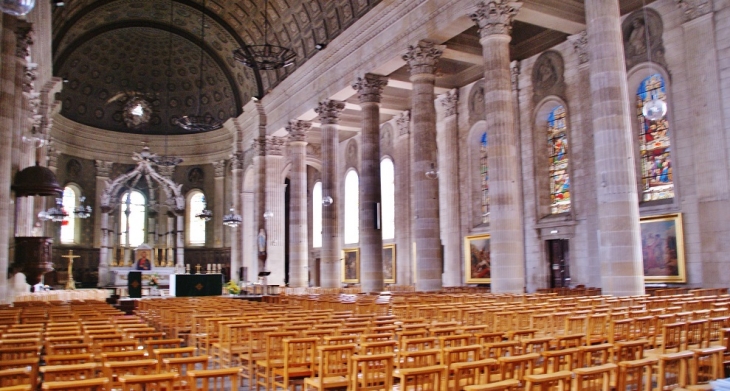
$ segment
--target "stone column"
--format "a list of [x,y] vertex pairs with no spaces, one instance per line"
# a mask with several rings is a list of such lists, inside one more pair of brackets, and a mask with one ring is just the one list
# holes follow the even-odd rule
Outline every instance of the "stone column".
[[307,132],[311,126],[311,122],[292,120],[287,127],[289,134],[289,154],[291,162],[290,179],[290,187],[289,248],[289,286],[295,288],[308,287],[308,234],[307,201],[306,136]]
[[184,272],[185,268],[184,263],[184,238],[185,216],[185,209],[180,210],[175,210],[176,228],[175,258],[175,272],[180,273]]
[[[224,159],[213,163],[214,169],[214,183],[213,206],[213,217],[212,221],[213,241],[206,240],[207,244],[212,244],[214,248],[219,248],[223,247],[223,230],[224,226],[222,223],[225,211],[229,211],[225,204],[224,190],[224,186],[226,162]],[[210,231],[209,230],[206,226],[206,231]]]
[[[101,228],[101,209],[96,206],[101,205],[101,196],[106,186],[106,182],[109,178],[112,168],[113,162],[107,161],[97,160],[95,161],[96,171],[96,175],[95,190],[96,198],[93,202],[94,210],[93,209],[94,217],[94,236],[93,243],[94,247],[101,248],[101,238],[103,234]],[[92,200],[88,200],[88,202],[92,202]]]
[[410,80],[413,84],[411,113],[413,134],[413,157],[411,170],[414,204],[413,212],[415,216],[413,239],[415,243],[416,268],[415,281],[417,291],[436,291],[442,289],[442,253],[439,228],[439,184],[437,179],[425,176],[428,171],[437,169],[436,115],[434,103],[435,66],[445,47],[421,40],[416,46],[409,46],[408,51],[403,57],[410,67]]
[[247,223],[249,216],[242,211],[244,210],[241,206],[241,197],[242,193],[240,187],[242,182],[239,178],[243,170],[243,153],[239,151],[232,158],[232,173],[231,177],[232,201],[232,206],[237,212],[242,214],[243,220],[242,224],[231,233],[230,279],[234,281],[240,282],[239,274],[239,270],[242,264],[242,236],[245,231],[244,228]]
[[618,296],[644,294],[643,268],[640,236],[637,185],[631,126],[632,117],[628,92],[618,0],[585,0],[588,41],[590,56],[590,83],[592,103],[595,161],[598,174],[596,181],[599,220],[598,257],[602,274],[602,290],[604,294]]
[[271,212],[271,216],[265,219],[267,240],[267,257],[265,270],[271,272],[268,281],[268,285],[283,285],[285,281],[285,226],[285,186],[282,174],[286,163],[283,157],[286,139],[282,137],[266,137],[266,163],[265,212]]
[[437,120],[437,128],[439,193],[441,233],[441,238],[444,248],[444,265],[443,284],[448,287],[462,286],[462,268],[460,220],[458,165],[459,160],[457,111],[458,95],[458,90],[454,89],[439,97],[437,107],[438,122]]
[[[692,140],[690,144],[693,152],[695,189],[697,198],[697,216],[687,216],[699,220],[699,240],[701,275],[688,274],[689,282],[696,284],[701,282],[705,286],[730,286],[730,277],[727,272],[729,262],[726,255],[730,252],[730,242],[717,239],[728,236],[729,201],[728,174],[728,139],[724,122],[728,120],[727,104],[723,98],[721,75],[725,68],[718,63],[727,61],[718,57],[720,44],[715,41],[721,38],[717,34],[720,29],[712,11],[712,2],[693,0],[682,0],[677,2],[684,14],[682,27],[684,38],[684,57],[686,64],[688,83],[687,114],[692,125],[690,133],[685,140]],[[672,152],[676,153],[677,149],[672,147]]]
[[[158,260],[161,265],[169,266],[173,266],[172,259],[173,259],[172,252],[172,237],[174,230],[174,216],[175,215],[168,211],[165,214],[158,213],[157,220],[157,228],[158,234],[157,243],[157,247],[163,249],[161,259]],[[171,179],[175,170],[175,166],[157,166],[158,173],[168,179]],[[159,205],[166,205],[167,200],[167,196],[164,191],[160,191],[159,200]]]
[[362,147],[359,183],[359,192],[360,248],[361,258],[360,265],[361,275],[360,279],[363,292],[381,292],[383,288],[383,262],[382,258],[383,246],[382,233],[380,223],[381,192],[380,173],[380,131],[379,120],[380,116],[379,107],[382,91],[387,84],[387,77],[367,73],[364,77],[358,77],[353,87],[357,91],[362,111],[362,124],[361,141]]
[[525,288],[523,213],[521,203],[521,165],[518,132],[515,126],[515,118],[510,65],[509,46],[512,21],[522,3],[493,0],[486,3],[480,1],[476,13],[469,15],[479,28],[485,68],[484,88],[485,115],[487,128],[490,202],[491,264],[491,284],[492,292],[501,293],[523,293]]
[[412,196],[410,170],[411,163],[410,116],[410,111],[405,111],[396,117],[397,136],[395,137],[394,158],[395,184],[395,231],[396,253],[396,284],[401,285],[409,285],[413,283],[412,272],[412,240],[411,235],[413,219],[411,212]]
[[[255,191],[252,195],[254,207],[253,210],[253,235],[254,239],[253,243],[257,246],[256,257],[249,266],[250,281],[257,281],[259,271],[266,270],[265,248],[258,248],[257,238],[261,230],[266,230],[266,222],[263,216],[266,209],[266,139],[265,135],[255,139],[253,143],[254,155],[253,159],[254,169],[254,187]],[[264,129],[265,133],[265,125],[261,125]]]
[[315,110],[319,115],[321,122],[322,176],[322,198],[331,197],[332,201],[330,205],[323,204],[322,213],[322,243],[320,269],[320,282],[322,288],[337,288],[341,286],[340,249],[340,234],[338,228],[338,204],[339,198],[337,192],[337,152],[339,143],[338,126],[340,113],[345,107],[344,102],[327,100],[320,102]]
[[0,55],[2,59],[0,63],[0,112],[0,183],[4,184],[0,189],[0,205],[0,303],[7,304],[7,288],[8,284],[7,275],[9,263],[9,245],[12,233],[13,222],[11,217],[13,212],[11,201],[10,183],[13,179],[11,173],[12,143],[14,124],[13,118],[16,99],[14,85],[14,81],[16,62],[16,37],[14,31],[17,18],[3,13],[0,17],[2,22]]

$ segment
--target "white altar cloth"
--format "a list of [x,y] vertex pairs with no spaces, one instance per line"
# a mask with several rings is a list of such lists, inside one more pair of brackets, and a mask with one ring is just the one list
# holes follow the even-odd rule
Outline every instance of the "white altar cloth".
[[[158,275],[158,285],[170,285],[170,275],[175,273],[175,267],[154,267],[153,270],[142,270],[142,278],[143,286],[147,286],[151,275]],[[110,267],[110,277],[111,285],[116,286],[127,286],[128,282],[128,273],[131,271],[138,271],[128,267]]]

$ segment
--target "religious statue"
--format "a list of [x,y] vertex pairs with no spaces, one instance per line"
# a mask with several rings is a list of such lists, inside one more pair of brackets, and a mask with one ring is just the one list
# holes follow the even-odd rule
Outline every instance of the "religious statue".
[[146,250],[140,250],[139,253],[139,258],[136,265],[136,270],[151,270],[152,266],[150,261],[147,257],[148,255],[148,251]]
[[629,37],[628,41],[631,55],[638,55],[643,54],[647,51],[646,44],[646,29],[645,24],[643,19],[636,18],[632,22],[632,30]]
[[267,239],[265,229],[261,228],[258,235],[257,240],[258,254],[258,258],[265,261],[267,257],[267,246],[266,241]]

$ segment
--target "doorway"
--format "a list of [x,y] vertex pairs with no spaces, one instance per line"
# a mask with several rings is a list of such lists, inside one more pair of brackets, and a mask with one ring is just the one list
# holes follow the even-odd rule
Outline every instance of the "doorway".
[[555,239],[546,241],[548,259],[550,271],[550,288],[560,288],[569,287],[571,279],[569,267],[570,263],[569,252],[569,240],[565,239]]

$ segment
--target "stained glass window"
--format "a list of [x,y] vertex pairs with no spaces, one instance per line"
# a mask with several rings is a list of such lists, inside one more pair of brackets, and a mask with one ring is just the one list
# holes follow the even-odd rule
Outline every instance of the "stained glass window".
[[382,240],[394,239],[395,223],[395,197],[394,174],[394,165],[392,159],[386,158],[381,161],[381,202],[382,206],[381,210],[382,234]]
[[200,191],[195,191],[193,195],[190,198],[188,212],[189,212],[188,216],[189,226],[188,236],[189,244],[194,245],[204,245],[206,240],[206,221],[197,217],[196,216],[202,213],[207,206],[204,194]]
[[125,246],[136,247],[143,243],[145,238],[145,227],[146,203],[144,195],[138,191],[134,190],[123,194],[121,198],[120,211],[120,245]]
[[642,201],[650,201],[674,198],[674,191],[670,153],[669,123],[666,116],[656,121],[645,118],[643,114],[643,105],[654,98],[666,101],[666,92],[664,80],[660,74],[653,74],[642,81],[638,89],[636,110],[639,128],[639,135],[642,182]]
[[347,174],[345,180],[344,207],[344,243],[348,244],[359,243],[359,179],[358,175],[354,170],[350,170]]
[[312,195],[312,212],[313,220],[312,224],[313,238],[313,248],[321,248],[322,246],[322,182],[316,182],[313,188]]
[[488,159],[487,148],[488,144],[486,131],[481,136],[480,151],[480,166],[481,188],[481,209],[482,223],[489,223],[489,197],[488,174]]
[[71,244],[75,243],[76,236],[75,233],[75,220],[73,212],[77,204],[77,193],[73,187],[68,186],[64,188],[62,199],[63,208],[69,215],[61,221],[60,240],[62,244]]
[[571,206],[570,191],[570,178],[568,168],[569,163],[566,118],[566,112],[564,106],[560,105],[553,109],[548,116],[548,127],[547,136],[550,160],[549,164],[550,206],[550,210],[551,214],[555,214],[564,213],[570,211]]

